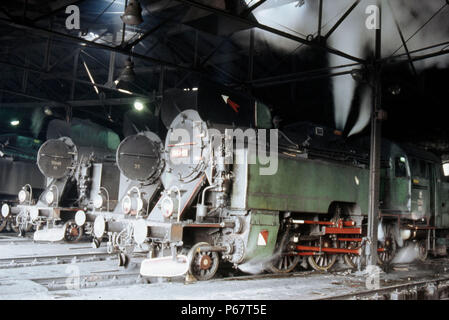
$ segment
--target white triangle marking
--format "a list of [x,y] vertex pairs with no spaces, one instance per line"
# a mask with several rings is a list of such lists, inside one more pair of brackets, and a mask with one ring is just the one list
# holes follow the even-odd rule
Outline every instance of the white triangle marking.
[[265,246],[267,245],[266,241],[263,236],[262,233],[259,233],[258,236],[258,240],[257,245],[260,246]]

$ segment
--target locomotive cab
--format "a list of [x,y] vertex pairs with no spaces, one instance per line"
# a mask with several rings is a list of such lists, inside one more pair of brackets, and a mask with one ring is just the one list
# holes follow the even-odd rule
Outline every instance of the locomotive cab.
[[446,206],[447,194],[444,190],[447,186],[444,177],[443,169],[439,158],[430,153],[408,145],[399,146],[390,142],[386,141],[382,143],[386,146],[383,151],[390,157],[390,167],[381,179],[381,197],[380,216],[385,233],[390,235],[400,248],[414,242],[418,250],[418,259],[425,260],[428,251],[436,252],[435,241],[438,237],[437,228],[442,226],[443,219],[448,215]]

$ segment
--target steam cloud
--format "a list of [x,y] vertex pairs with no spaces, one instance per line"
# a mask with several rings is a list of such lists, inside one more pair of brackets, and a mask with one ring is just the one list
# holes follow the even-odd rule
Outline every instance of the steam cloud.
[[412,262],[418,258],[418,250],[415,243],[410,243],[405,247],[400,249],[397,253],[395,257],[392,262],[394,264],[404,263],[408,263]]
[[[445,6],[427,25],[414,35],[446,2],[442,0],[423,1],[419,0],[390,0],[390,6],[387,0],[382,0],[382,57],[406,53],[395,25],[392,10],[406,40],[413,36],[407,43],[407,47],[411,51],[446,41],[449,35],[449,6]],[[258,21],[266,25],[303,37],[317,33],[318,1],[307,0],[303,6],[297,6],[298,0],[278,7],[270,7],[268,1],[253,12]],[[358,5],[332,35],[328,40],[328,45],[338,50],[360,58],[366,58],[373,50],[375,38],[375,30],[367,29],[365,23],[368,15],[365,11],[368,5],[377,5],[375,0],[364,0]],[[345,129],[357,83],[349,74],[332,78],[336,127],[341,130]],[[322,35],[326,33],[352,4],[354,0],[323,0]],[[367,88],[361,90],[360,106],[359,117],[355,125],[350,131],[349,135],[359,132],[368,124],[370,116],[371,90]],[[298,48],[299,44],[295,42],[264,31],[256,31],[256,39],[265,40],[280,50],[291,52]],[[448,66],[449,60],[446,56],[442,56],[414,62],[414,66],[418,72],[431,66],[444,67]],[[335,66],[354,62],[333,54],[329,54],[329,66]],[[418,55],[425,54],[431,51],[418,53]]]

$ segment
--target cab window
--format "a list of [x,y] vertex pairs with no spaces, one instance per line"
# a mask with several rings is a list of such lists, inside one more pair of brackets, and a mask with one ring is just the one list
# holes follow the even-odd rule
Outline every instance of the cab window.
[[412,158],[410,163],[411,175],[414,176],[420,176],[419,167],[419,163],[417,159],[413,158]]
[[428,170],[428,166],[426,162],[422,160],[420,160],[420,177],[425,178],[427,179],[429,176]]
[[395,160],[395,177],[406,177],[407,175],[406,166],[406,162],[405,157],[396,157]]
[[449,177],[449,162],[444,163],[442,164],[443,174],[445,177]]

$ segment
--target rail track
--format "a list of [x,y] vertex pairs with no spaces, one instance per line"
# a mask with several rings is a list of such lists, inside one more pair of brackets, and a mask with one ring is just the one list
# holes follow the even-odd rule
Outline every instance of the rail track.
[[32,237],[20,237],[16,234],[18,233],[2,233],[4,232],[0,233],[0,245],[5,244],[7,245],[13,243],[22,243],[33,242],[33,241]]
[[30,256],[14,257],[0,258],[0,269],[16,268],[34,266],[48,265],[63,264],[72,263],[87,262],[109,260],[113,259],[117,259],[116,254],[111,254],[104,252],[96,252],[94,253],[91,252],[87,253],[81,253],[48,255],[44,256]]
[[19,244],[29,243],[33,243],[33,239],[27,238],[21,238],[23,239],[17,238],[0,238],[0,245],[4,245]]
[[32,281],[46,287],[50,291],[56,291],[72,289],[84,289],[100,287],[108,287],[144,283],[148,283],[148,280],[141,277],[138,271],[134,272],[125,272],[118,270],[102,272],[91,272],[90,274],[82,275],[75,277],[54,277],[30,279]]
[[303,270],[305,271],[294,272],[282,274],[280,273],[269,273],[249,275],[245,274],[246,275],[230,276],[223,276],[222,278],[218,278],[210,281],[241,281],[250,280],[273,279],[281,279],[286,278],[306,276],[314,274],[318,273],[317,272],[313,270]]
[[416,281],[374,289],[363,291],[346,294],[320,298],[319,300],[444,300],[449,298],[449,277],[443,277],[439,278],[425,280]]
[[[76,287],[76,289],[84,289],[104,287],[113,287],[137,284],[156,283],[161,281],[180,282],[190,283],[185,276],[170,280],[161,280],[157,278],[147,278],[140,276],[138,268],[132,268],[124,269],[118,268],[113,270],[99,271],[93,271],[83,275],[79,275],[76,279],[68,276],[60,276],[45,278],[31,278],[30,280],[45,287],[50,291],[61,291]],[[386,286],[380,288],[317,298],[321,300],[361,300],[368,299],[373,300],[377,299],[381,300],[424,299],[449,299],[449,276],[444,277],[426,279]],[[66,248],[69,253],[60,254],[15,256],[0,258],[0,269],[19,268],[23,267],[53,265],[117,260],[117,254],[95,251],[70,253],[70,250],[92,249],[87,243],[86,246],[79,246]],[[283,274],[264,273],[251,275],[230,268],[211,281],[239,281],[307,277],[318,273],[312,270],[305,270]],[[0,244],[5,244],[13,242],[32,242],[31,238],[18,238],[3,233],[0,237]],[[427,263],[429,268],[440,268],[447,265],[444,261],[432,260]],[[145,255],[138,253],[133,255],[133,264]],[[348,269],[340,269],[338,273],[346,271]],[[333,271],[325,274],[332,275]]]
[[[139,270],[127,272],[122,269],[92,272],[90,274],[80,275],[76,278],[67,276],[61,277],[35,278],[30,279],[30,280],[46,287],[50,291],[55,291],[66,290],[74,286],[78,289],[84,289],[100,287],[107,287],[124,285],[156,283],[160,281],[161,278],[148,278],[140,275]],[[302,276],[306,276],[314,272],[312,271],[305,271],[286,274],[265,274],[253,275],[231,276],[225,276],[210,281],[237,281],[252,280],[286,278]],[[169,280],[167,279],[164,281],[171,282],[185,282],[185,276],[181,276]]]

